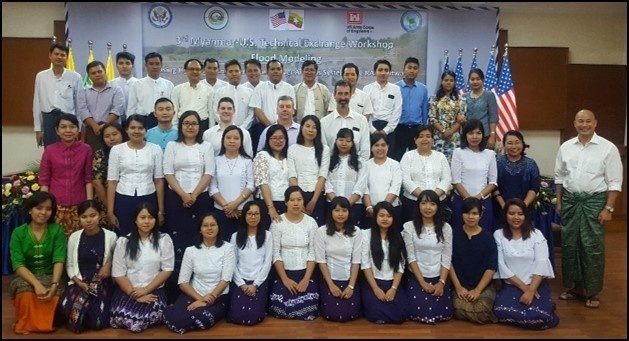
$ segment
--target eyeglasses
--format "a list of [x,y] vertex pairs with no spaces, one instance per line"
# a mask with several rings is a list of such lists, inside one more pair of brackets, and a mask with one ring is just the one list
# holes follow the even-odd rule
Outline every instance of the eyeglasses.
[[274,142],[284,142],[285,140],[285,138],[283,137],[271,137],[270,140]]
[[258,212],[247,212],[246,215],[252,217],[256,217],[260,216],[260,213]]
[[195,122],[183,122],[182,125],[186,127],[194,127],[199,126],[199,123]]

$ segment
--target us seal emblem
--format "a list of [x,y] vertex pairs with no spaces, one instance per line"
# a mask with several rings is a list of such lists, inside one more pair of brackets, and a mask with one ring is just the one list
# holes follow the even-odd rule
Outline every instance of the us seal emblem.
[[159,28],[164,28],[170,25],[172,18],[172,13],[170,9],[165,5],[155,5],[150,8],[148,13],[149,21],[154,27]]
[[405,11],[400,20],[401,25],[404,30],[408,32],[416,32],[422,26],[423,22],[421,15],[416,11]]
[[217,6],[214,6],[207,9],[204,14],[204,21],[208,27],[214,30],[221,30],[227,25],[229,18],[227,11],[221,7]]

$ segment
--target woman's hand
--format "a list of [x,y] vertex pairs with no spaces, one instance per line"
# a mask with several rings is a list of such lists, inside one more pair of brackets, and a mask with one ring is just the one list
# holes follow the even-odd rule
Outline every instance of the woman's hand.
[[287,277],[285,280],[282,280],[283,285],[288,289],[291,294],[296,294],[297,292],[298,283]]
[[187,306],[187,311],[192,311],[198,308],[207,306],[207,303],[201,300],[196,300]]

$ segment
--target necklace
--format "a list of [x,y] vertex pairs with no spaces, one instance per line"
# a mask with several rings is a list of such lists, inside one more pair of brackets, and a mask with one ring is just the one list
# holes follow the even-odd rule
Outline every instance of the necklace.
[[238,158],[231,160],[226,157],[226,162],[229,169],[229,174],[232,175],[233,175],[233,171],[237,162]]

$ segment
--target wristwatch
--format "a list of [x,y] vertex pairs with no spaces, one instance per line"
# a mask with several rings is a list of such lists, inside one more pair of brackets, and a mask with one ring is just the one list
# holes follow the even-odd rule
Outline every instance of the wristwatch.
[[614,208],[610,206],[606,205],[604,208],[610,212],[611,213],[615,212],[614,211]]

